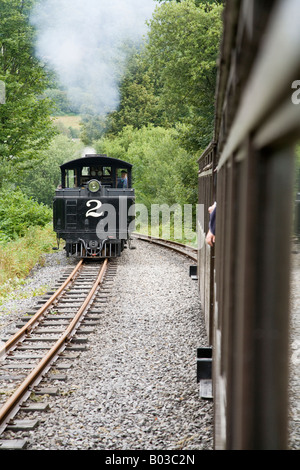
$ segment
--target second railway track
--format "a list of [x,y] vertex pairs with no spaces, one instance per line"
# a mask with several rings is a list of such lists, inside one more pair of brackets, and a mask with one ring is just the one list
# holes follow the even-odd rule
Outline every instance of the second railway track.
[[197,262],[197,249],[191,246],[187,245],[177,242],[163,239],[151,236],[143,235],[139,233],[134,233],[132,238],[152,243],[153,243],[181,254],[189,258],[195,262]]
[[[50,294],[41,307],[36,312],[22,318],[21,324],[16,325],[17,331],[11,332],[11,334],[0,347],[0,378],[1,382],[0,405],[0,449],[5,447],[5,442],[1,442],[1,435],[6,429],[17,430],[23,426],[14,420],[20,410],[33,409],[26,403],[32,394],[40,394],[39,385],[54,366],[58,373],[68,368],[80,350],[86,334],[90,332],[99,319],[105,300],[105,290],[103,286],[104,279],[108,280],[110,275],[113,275],[115,263],[106,260],[101,263],[85,263],[81,260],[67,277],[63,279],[61,284],[55,292]],[[63,359],[64,363],[56,365],[57,359]],[[57,380],[58,374],[52,374]],[[17,442],[12,445],[18,447]]]

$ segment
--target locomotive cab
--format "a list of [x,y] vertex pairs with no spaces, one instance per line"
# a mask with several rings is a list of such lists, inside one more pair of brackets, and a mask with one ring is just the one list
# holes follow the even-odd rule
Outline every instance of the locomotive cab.
[[61,167],[61,185],[57,188],[53,203],[53,227],[57,235],[58,240],[63,239],[66,243],[65,248],[67,256],[73,255],[85,258],[102,258],[119,256],[127,242],[133,229],[134,219],[133,208],[135,199],[131,176],[132,165],[124,161],[107,157],[106,155],[86,155],[85,157],[65,163]]

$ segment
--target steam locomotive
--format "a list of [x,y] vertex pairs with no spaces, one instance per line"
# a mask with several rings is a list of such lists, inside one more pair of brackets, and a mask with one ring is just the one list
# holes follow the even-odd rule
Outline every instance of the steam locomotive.
[[81,158],[67,162],[61,166],[61,184],[56,190],[53,202],[53,228],[57,235],[58,247],[61,239],[65,240],[66,257],[72,255],[82,258],[111,258],[120,256],[126,244],[130,244],[130,236],[134,228],[134,209],[135,197],[134,190],[131,186],[132,178],[132,167],[130,163],[103,155],[94,155],[88,154]]

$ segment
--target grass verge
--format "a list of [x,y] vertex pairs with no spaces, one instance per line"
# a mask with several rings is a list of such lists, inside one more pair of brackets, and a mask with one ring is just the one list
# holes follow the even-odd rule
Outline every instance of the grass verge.
[[56,246],[56,236],[50,223],[45,227],[30,227],[24,236],[12,241],[0,245],[0,305],[11,295],[13,291],[24,284],[26,278],[37,263],[43,265],[45,261],[45,254],[51,252],[53,246]]

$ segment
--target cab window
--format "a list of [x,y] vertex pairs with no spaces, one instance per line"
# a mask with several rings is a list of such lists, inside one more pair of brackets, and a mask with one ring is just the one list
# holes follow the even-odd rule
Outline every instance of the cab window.
[[83,167],[81,171],[81,175],[84,176],[89,176],[90,174],[90,167]]
[[67,170],[66,171],[65,180],[65,184],[67,188],[72,188],[77,187],[77,171],[74,169],[69,169]]

